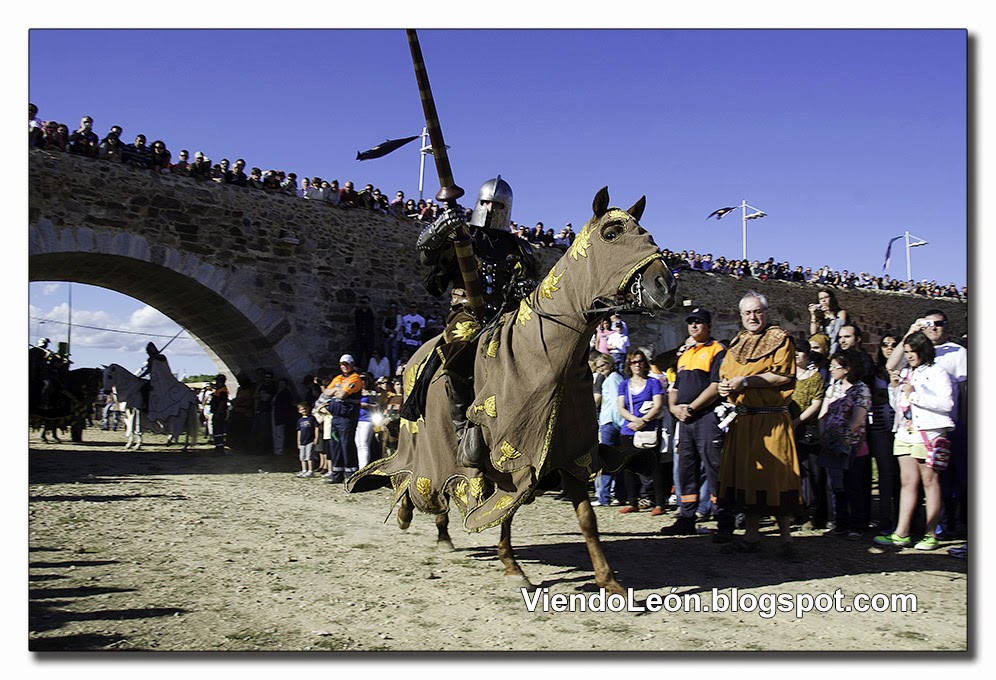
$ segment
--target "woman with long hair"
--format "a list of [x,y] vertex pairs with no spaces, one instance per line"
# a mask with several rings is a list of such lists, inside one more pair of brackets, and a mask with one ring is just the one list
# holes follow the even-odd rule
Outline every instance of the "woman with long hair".
[[[881,545],[900,547],[913,547],[918,550],[933,550],[939,547],[936,530],[941,510],[942,497],[939,476],[940,464],[931,455],[936,446],[953,429],[954,389],[952,379],[944,368],[935,363],[935,351],[932,343],[921,330],[904,338],[903,350],[908,365],[891,381],[889,390],[890,404],[896,412],[894,426],[894,453],[899,463],[901,488],[898,519],[895,530],[887,536],[877,536],[874,541]],[[924,537],[914,544],[911,534],[912,519],[918,503],[921,486],[926,500],[926,523]]]
[[842,309],[834,293],[828,289],[821,289],[818,293],[818,302],[809,305],[810,317],[810,334],[824,333],[830,338],[830,349],[828,357],[837,353],[838,349],[837,337],[840,330],[848,322],[848,315],[846,310]]
[[[877,469],[878,489],[877,521],[875,527],[880,534],[889,534],[895,529],[899,506],[899,469],[897,460],[893,453],[893,435],[892,428],[895,418],[895,413],[889,403],[888,389],[891,379],[885,363],[898,347],[898,338],[892,334],[886,334],[881,339],[876,355],[876,368],[871,384],[871,421],[866,432],[867,443]],[[869,466],[867,485],[870,490],[871,483]]]
[[820,411],[819,422],[822,447],[820,462],[826,470],[833,503],[834,527],[825,533],[834,536],[845,536],[852,540],[860,539],[867,527],[866,505],[864,501],[863,484],[869,456],[862,446],[871,400],[870,390],[864,382],[865,364],[859,351],[853,348],[832,355],[829,366],[832,379]]

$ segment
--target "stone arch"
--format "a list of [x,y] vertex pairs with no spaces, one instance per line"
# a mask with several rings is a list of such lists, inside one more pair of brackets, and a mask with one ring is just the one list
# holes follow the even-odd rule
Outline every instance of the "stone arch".
[[285,361],[283,352],[292,357],[301,355],[291,336],[289,323],[282,316],[262,310],[240,290],[231,285],[227,272],[194,254],[159,244],[150,244],[142,236],[126,232],[96,234],[91,228],[56,228],[50,224],[39,224],[33,229],[29,257],[29,281],[68,281],[100,286],[132,297],[157,309],[186,329],[234,385],[237,376],[244,372],[250,375],[257,368],[268,368],[277,377],[290,377],[298,367]]

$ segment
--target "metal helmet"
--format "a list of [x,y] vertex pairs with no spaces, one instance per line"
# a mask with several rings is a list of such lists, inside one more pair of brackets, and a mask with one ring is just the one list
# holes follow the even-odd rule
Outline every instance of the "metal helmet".
[[[486,182],[481,186],[475,207],[468,223],[474,226],[495,230],[506,231],[509,227],[513,196],[511,186],[499,176]],[[490,210],[483,204],[490,201]]]

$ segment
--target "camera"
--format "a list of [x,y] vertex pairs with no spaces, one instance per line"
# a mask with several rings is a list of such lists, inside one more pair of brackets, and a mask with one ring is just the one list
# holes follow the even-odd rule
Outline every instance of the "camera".
[[722,402],[713,409],[718,419],[718,427],[724,432],[728,431],[729,426],[736,417],[737,415],[735,406],[728,402]]
[[920,320],[920,325],[926,328],[934,327],[936,323],[932,320]]

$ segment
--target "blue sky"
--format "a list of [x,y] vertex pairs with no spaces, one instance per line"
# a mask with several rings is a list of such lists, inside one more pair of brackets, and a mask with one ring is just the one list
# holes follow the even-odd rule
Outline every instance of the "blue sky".
[[[907,230],[930,243],[912,253],[913,277],[967,284],[967,56],[964,30],[422,30],[419,34],[456,180],[472,199],[480,183],[500,172],[514,187],[513,220],[532,226],[538,221],[556,229],[585,222],[595,190],[607,184],[614,203],[627,206],[644,193],[649,201],[642,221],[662,247],[740,257],[742,235],[739,212],[720,221],[704,219],[716,208],[747,202],[769,216],[748,224],[748,257],[880,274],[887,241]],[[417,198],[419,162],[417,141],[381,159],[357,162],[356,153],[388,139],[420,133],[424,121],[403,29],[385,30],[32,30],[29,39],[29,98],[40,107],[40,117],[75,125],[83,114],[92,115],[98,135],[119,123],[128,142],[139,133],[165,141],[170,150],[203,150],[212,160],[246,158],[247,165],[377,185],[391,197],[397,189]],[[93,326],[174,334],[177,329],[134,302],[74,284],[73,321],[101,317]],[[74,356],[88,366],[87,346],[113,354],[131,350],[139,363],[145,338],[80,329],[73,331]],[[67,286],[30,286],[31,316],[66,320]],[[191,350],[189,373],[215,370],[192,341],[176,341],[171,357]],[[905,279],[903,250],[894,248],[890,274]],[[430,198],[439,187],[429,158],[424,193]],[[65,77],[83,67],[88,77]]]
[[[404,27],[563,26],[726,28],[721,33],[696,30],[669,36],[627,31],[614,38],[543,33],[472,35],[419,31],[457,180],[471,194],[481,181],[500,171],[515,187],[515,219],[525,223],[583,223],[595,189],[608,184],[615,202],[626,206],[643,193],[649,197],[644,220],[662,246],[740,254],[740,220],[704,221],[713,209],[745,199],[770,215],[750,227],[749,256],[880,271],[886,242],[907,228],[931,244],[913,251],[914,275],[973,285],[973,303],[984,315],[988,279],[978,253],[988,253],[984,195],[972,205],[973,232],[966,246],[964,44],[961,35],[865,30],[847,35],[788,32],[734,33],[738,27],[968,28],[974,39],[972,188],[980,195],[991,144],[983,124],[993,73],[987,3],[848,0],[819,4],[764,0],[650,4],[620,0],[588,10],[510,0],[498,4],[390,2],[319,6],[304,3],[266,8],[175,0],[168,5],[103,2],[16,4],[2,26],[13,88],[41,106],[41,117],[76,122],[83,113],[93,115],[100,134],[112,124],[166,140],[171,148],[202,149],[213,158],[244,156],[249,164],[375,183],[383,189],[417,193],[418,156],[410,146],[380,160],[357,163],[354,154],[387,138],[417,134],[422,117],[403,35]],[[199,33],[188,43],[171,33],[160,46],[117,33],[102,37],[63,34],[46,42],[27,30],[41,26],[389,26],[394,30],[323,38],[299,32],[276,46],[256,35]],[[138,303],[73,285],[73,323],[167,335],[180,330]],[[67,300],[67,285],[34,286],[15,302],[17,319],[38,311],[55,314]],[[131,356],[115,345],[94,353],[132,368],[140,364],[142,339]],[[16,164],[8,168],[15,195],[27,196],[25,173]],[[169,352],[174,369],[201,372],[177,355],[185,344],[178,339]],[[6,130],[23,129],[23,103],[9,108]],[[988,375],[986,353],[973,354],[973,373]],[[26,256],[6,270],[26,282]],[[11,252],[27,252],[26,230],[19,230]],[[20,639],[22,617],[10,617],[10,640]],[[10,436],[23,437],[23,420],[12,416]],[[23,487],[6,496],[22,511]],[[965,275],[966,248],[975,256],[970,278]],[[893,273],[905,275],[904,262],[894,254]],[[79,328],[74,334],[75,353],[86,335]],[[33,675],[47,673],[30,659]],[[568,81],[567,66],[582,76]],[[26,199],[17,214],[27,221]],[[6,477],[18,485],[27,474]]]

